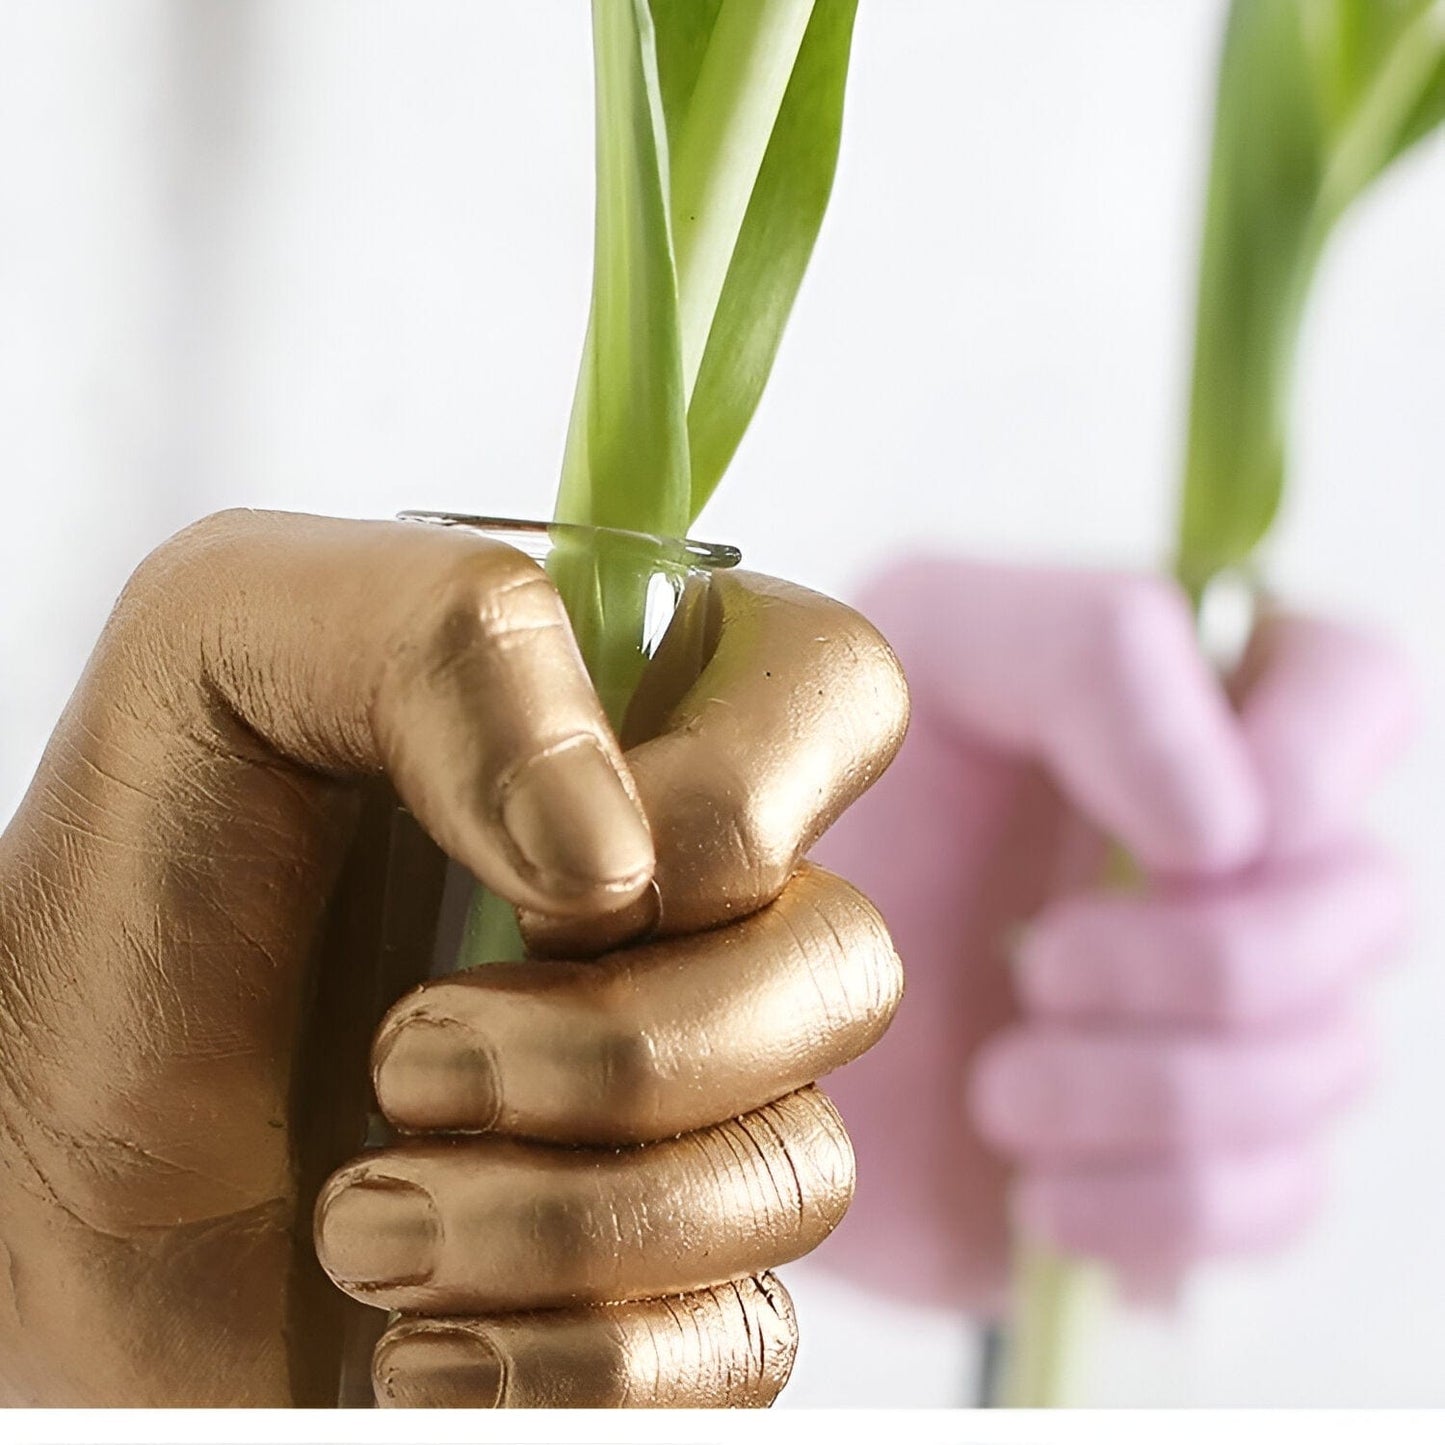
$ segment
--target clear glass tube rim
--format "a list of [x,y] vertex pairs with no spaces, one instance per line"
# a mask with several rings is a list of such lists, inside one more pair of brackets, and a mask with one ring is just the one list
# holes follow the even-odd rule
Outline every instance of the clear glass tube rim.
[[559,541],[605,538],[612,542],[704,570],[725,570],[740,565],[742,553],[734,546],[622,529],[559,522],[424,510],[406,510],[397,514],[399,520],[475,531],[518,548],[536,560],[542,560]]

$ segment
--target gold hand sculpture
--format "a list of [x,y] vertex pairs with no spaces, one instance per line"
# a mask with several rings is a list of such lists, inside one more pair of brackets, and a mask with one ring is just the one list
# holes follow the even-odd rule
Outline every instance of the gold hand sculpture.
[[152,554],[126,589],[0,848],[0,1400],[43,1405],[325,1404],[333,1401],[339,1333],[315,1303],[304,1121],[315,1100],[303,1053],[329,1026],[312,1005],[317,958],[367,780],[385,777],[430,836],[481,881],[525,910],[538,961],[491,966],[424,985],[395,1004],[374,1042],[375,1094],[398,1139],[342,1165],[319,1192],[314,1255],[349,1296],[400,1313],[374,1356],[379,1401],[407,1405],[752,1405],[768,1403],[786,1379],[795,1343],[791,1306],[769,1269],[814,1247],[838,1220],[852,1193],[852,1155],[837,1116],[811,1082],[869,1047],[886,1026],[901,991],[897,959],[874,910],[844,882],[799,861],[818,834],[887,766],[906,726],[906,695],[894,657],[866,622],[837,602],[741,572],[714,579],[712,659],[655,738],[622,755],[582,668],[560,601],[541,569],[508,547],[456,530],[233,512],[199,523]]

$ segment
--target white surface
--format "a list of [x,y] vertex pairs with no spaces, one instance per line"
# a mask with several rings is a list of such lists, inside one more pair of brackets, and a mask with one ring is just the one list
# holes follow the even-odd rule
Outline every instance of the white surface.
[[[345,1417],[346,1438],[361,1445],[395,1445],[398,1440],[423,1439],[436,1445],[472,1445],[489,1430],[505,1429],[508,1445],[705,1445],[836,1445],[880,1436],[930,1442],[957,1441],[961,1428],[968,1445],[1154,1445],[1216,1445],[1222,1435],[1234,1445],[1357,1445],[1364,1429],[1371,1445],[1438,1445],[1440,1420],[1434,1411],[1379,1410],[1363,1415],[1316,1409],[1283,1415],[1277,1411],[1060,1410],[975,1413],[962,1424],[957,1413],[940,1411],[855,1411],[832,1409],[806,1412],[679,1411],[533,1411],[510,1413],[503,1422],[489,1422],[468,1411],[354,1412]],[[252,1445],[259,1436],[278,1445],[333,1445],[337,1431],[335,1415],[319,1411],[234,1410],[10,1411],[6,1415],[7,1438],[19,1445],[71,1445],[77,1438],[120,1445]]]
[[[590,56],[582,0],[386,4],[333,0],[0,0],[0,817],[9,815],[120,582],[146,548],[195,515],[234,503],[381,516],[407,505],[536,514],[550,505],[585,314],[590,248]],[[924,538],[983,553],[1148,564],[1165,552],[1180,433],[1198,193],[1219,2],[1198,0],[864,0],[835,202],[761,414],[700,534],[741,543],[753,565],[837,591],[888,545]],[[1381,620],[1415,649],[1427,693],[1428,729],[1378,811],[1421,878],[1422,922],[1414,957],[1380,987],[1384,1078],[1342,1137],[1329,1217],[1288,1259],[1202,1277],[1177,1321],[1129,1320],[1112,1331],[1095,1372],[1099,1404],[1445,1404],[1439,1347],[1445,1336],[1445,1171],[1442,924],[1436,904],[1445,800],[1440,546],[1445,455],[1445,150],[1436,144],[1390,181],[1328,259],[1300,391],[1302,450],[1275,573],[1298,598]],[[809,1265],[791,1272],[807,1336],[790,1404],[948,1404],[958,1400],[973,1348],[959,1322],[872,1302]]]

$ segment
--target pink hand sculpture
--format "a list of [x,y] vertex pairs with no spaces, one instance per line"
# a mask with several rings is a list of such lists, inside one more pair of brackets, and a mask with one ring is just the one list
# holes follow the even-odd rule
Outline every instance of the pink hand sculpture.
[[[899,651],[914,694],[913,726],[893,770],[821,842],[818,859],[859,884],[883,911],[906,964],[907,994],[891,1032],[874,1052],[829,1080],[860,1156],[857,1201],[820,1261],[893,1295],[993,1312],[1004,1303],[1011,1219],[1064,1249],[1112,1261],[1135,1290],[1156,1289],[1200,1257],[1274,1247],[1299,1229],[1321,1194],[1321,1134],[1369,1074],[1370,1050],[1358,1000],[1363,982],[1403,939],[1408,908],[1399,866],[1363,835],[1359,815],[1371,787],[1410,729],[1414,704],[1404,665],[1381,643],[1332,623],[1274,613],[1262,622],[1237,680],[1237,712],[1199,653],[1184,597],[1161,579],[912,559],[892,567],[865,592],[860,605]],[[1148,886],[1128,893],[1101,884],[1107,837],[1120,840],[1147,874]]]

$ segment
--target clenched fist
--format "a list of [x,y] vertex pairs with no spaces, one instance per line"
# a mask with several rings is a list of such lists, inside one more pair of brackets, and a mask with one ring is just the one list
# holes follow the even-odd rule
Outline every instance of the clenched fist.
[[[1164,1294],[1199,1259],[1276,1248],[1294,1236],[1321,1197],[1323,1151],[1334,1121],[1365,1083],[1371,1060],[1362,1000],[1372,972],[1400,943],[1408,922],[1407,890],[1395,859],[1370,838],[1361,817],[1374,785],[1407,734],[1412,714],[1411,680],[1391,647],[1358,630],[1315,618],[1267,610],[1228,693],[1200,652],[1186,600],[1170,583],[1147,576],[1022,568],[935,557],[894,565],[865,594],[864,606],[898,648],[915,694],[915,722],[895,769],[827,838],[818,856],[865,886],[892,927],[910,977],[909,996],[885,1045],[834,1081],[857,1144],[862,1182],[856,1208],[827,1254],[829,1263],[887,1292],[993,1313],[1005,1307],[1013,1223],[1060,1249],[1109,1261],[1133,1293]],[[1144,877],[1126,889],[1104,876],[1107,839],[1122,843]]]
[[[898,963],[876,913],[849,885],[799,860],[818,835],[884,768],[902,739],[908,704],[896,661],[871,627],[841,605],[764,577],[721,573],[710,584],[710,656],[655,735],[623,755],[587,679],[559,598],[543,570],[508,546],[462,530],[235,512],[201,522],[153,553],[125,591],[0,848],[0,1396],[19,1405],[333,1404],[348,1328],[375,1319],[374,1381],[381,1403],[411,1405],[747,1405],[768,1403],[786,1379],[795,1344],[791,1307],[769,1268],[812,1249],[835,1225],[852,1196],[853,1156],[837,1115],[812,1081],[867,1048],[885,1029],[901,991]],[[365,794],[382,779],[448,856],[522,910],[536,958],[427,982],[394,1003],[370,1048],[375,1098],[390,1127],[382,1147],[331,1159],[318,1120],[365,1081],[365,1047],[343,1039],[350,992],[340,893],[351,875]]]

